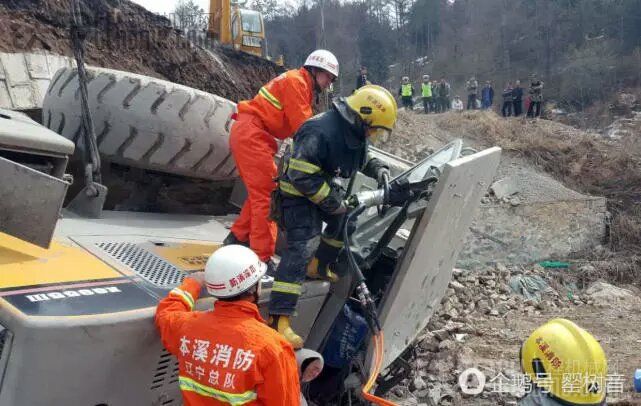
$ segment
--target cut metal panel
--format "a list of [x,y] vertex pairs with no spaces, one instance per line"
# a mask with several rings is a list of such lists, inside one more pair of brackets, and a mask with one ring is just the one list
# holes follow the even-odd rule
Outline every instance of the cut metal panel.
[[0,183],[0,231],[45,248],[49,247],[53,235],[68,186],[66,182],[4,158],[0,157],[0,172],[2,176]]
[[466,157],[455,160],[444,165],[441,177],[422,217],[415,226],[410,239],[385,295],[385,299],[381,307],[380,318],[386,337],[383,369],[397,358],[425,327],[444,295],[451,277],[453,266],[463,243],[463,239],[473,219],[482,197],[487,190],[498,167],[501,151],[497,146]]

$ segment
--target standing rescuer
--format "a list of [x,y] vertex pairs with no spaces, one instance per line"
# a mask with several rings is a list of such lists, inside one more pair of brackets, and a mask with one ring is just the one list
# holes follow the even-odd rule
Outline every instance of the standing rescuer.
[[[260,293],[260,281],[266,270],[266,265],[248,248],[236,244],[218,249],[208,260],[205,271],[192,274],[177,288],[173,289],[166,298],[159,302],[155,319],[164,347],[179,359],[179,383],[185,406],[216,405],[251,405],[296,406],[300,404],[300,388],[298,368],[292,346],[279,334],[267,326],[260,315],[256,304]],[[213,311],[191,311],[204,283],[210,295],[217,298]]]
[[[274,197],[274,210],[287,241],[286,249],[282,256],[272,290],[269,311],[271,318],[270,324],[286,337],[295,348],[300,348],[304,341],[290,328],[290,317],[294,314],[306,272],[308,276],[336,281],[337,277],[330,269],[343,245],[342,226],[343,214],[348,210],[343,196],[334,179],[338,177],[349,179],[360,169],[367,176],[380,179],[390,171],[379,159],[368,159],[368,144],[371,139],[391,132],[397,118],[397,105],[392,95],[384,88],[374,85],[367,85],[355,91],[350,97],[334,100],[332,109],[307,121],[295,135],[292,152],[285,158],[283,171],[279,181],[279,190]],[[399,204],[409,197],[408,183],[390,185],[390,204]],[[327,225],[321,235],[323,220]]]
[[423,82],[421,86],[424,111],[425,115],[429,112],[430,106],[432,102],[432,86],[430,82],[430,78],[429,75],[423,75]]
[[411,110],[413,109],[413,101],[414,89],[408,77],[404,76],[401,82],[401,86],[399,90],[399,95],[401,99],[404,108]]
[[273,158],[277,150],[277,139],[285,139],[292,136],[305,121],[312,116],[313,96],[326,89],[339,75],[339,65],[337,59],[331,52],[324,50],[316,50],[310,54],[302,68],[285,72],[262,87],[256,97],[248,101],[243,101],[238,104],[237,121],[233,124],[230,134],[230,147],[240,175],[247,189],[248,197],[224,244],[242,244],[250,247],[270,267],[274,267],[271,258],[275,251],[277,228],[275,224],[269,220],[270,194],[276,186],[274,181],[278,172]]

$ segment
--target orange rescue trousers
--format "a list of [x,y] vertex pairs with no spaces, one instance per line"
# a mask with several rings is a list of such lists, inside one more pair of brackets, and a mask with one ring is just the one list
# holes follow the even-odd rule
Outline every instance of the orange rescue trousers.
[[241,210],[240,215],[232,226],[231,230],[238,240],[250,243],[250,247],[259,257],[263,261],[269,261],[274,254],[277,235],[277,225],[269,219],[271,193],[276,186],[275,179],[277,175],[277,168],[274,162],[274,156],[277,151],[277,145],[274,137],[264,130],[260,120],[248,114],[238,114],[238,120],[232,126],[230,134],[230,147],[240,175],[247,189],[248,196]]

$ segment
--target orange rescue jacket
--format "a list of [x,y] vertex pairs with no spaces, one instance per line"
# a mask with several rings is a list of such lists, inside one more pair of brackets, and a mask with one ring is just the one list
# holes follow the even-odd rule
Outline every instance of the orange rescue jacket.
[[179,383],[185,406],[224,405],[256,405],[279,406],[300,405],[300,387],[298,371],[294,353],[290,344],[275,331],[267,326],[261,317],[255,304],[247,301],[227,302],[219,301],[215,303],[213,311],[199,312],[192,309],[201,289],[197,281],[187,278],[180,287],[173,289],[165,299],[161,300],[158,306],[155,319],[163,344],[167,350],[179,359]]
[[264,85],[253,99],[246,101],[241,101],[238,105],[238,114],[250,114],[260,119],[264,126],[266,131],[276,138],[285,139],[292,136],[305,121],[312,116],[313,83],[311,74],[304,68],[287,71]]

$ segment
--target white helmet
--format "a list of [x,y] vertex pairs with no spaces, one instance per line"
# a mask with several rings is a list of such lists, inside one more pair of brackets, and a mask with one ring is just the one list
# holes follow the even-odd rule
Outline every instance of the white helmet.
[[248,290],[261,281],[262,276],[266,273],[267,265],[259,260],[258,256],[249,248],[239,245],[229,245],[220,248],[213,253],[208,260],[205,267],[205,281],[208,293],[217,298],[226,298],[236,296]]
[[427,81],[428,80],[430,79],[430,76],[428,75],[423,75],[423,80]]
[[304,64],[305,67],[314,67],[322,69],[330,73],[336,77],[338,77],[339,73],[339,64],[337,59],[334,54],[329,51],[320,49],[312,52],[307,58]]
[[299,373],[302,382],[305,383],[309,382],[316,378],[322,371],[324,366],[324,357],[319,353],[309,349],[301,348],[295,352],[296,360],[298,365]]

